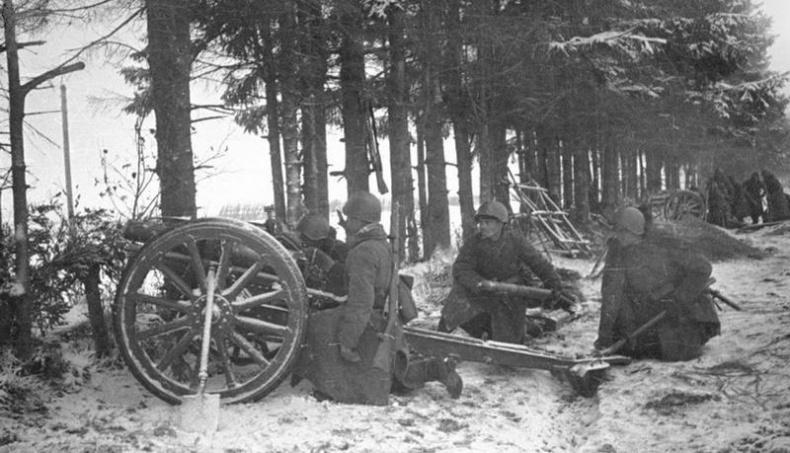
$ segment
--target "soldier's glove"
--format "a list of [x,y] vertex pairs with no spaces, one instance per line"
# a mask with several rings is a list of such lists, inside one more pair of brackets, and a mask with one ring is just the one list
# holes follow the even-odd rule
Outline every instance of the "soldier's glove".
[[308,267],[319,269],[323,273],[328,273],[329,271],[335,263],[335,262],[328,254],[317,248],[307,248],[305,251]]
[[543,302],[543,308],[549,310],[562,309],[572,314],[574,313],[573,308],[576,300],[574,295],[560,288],[554,288],[552,291],[552,295]]
[[352,363],[358,363],[361,361],[361,357],[357,351],[344,345],[339,345],[340,354],[341,358],[346,361]]
[[489,280],[484,280],[477,283],[476,287],[478,291],[485,292],[489,292],[493,291],[493,284],[494,283]]

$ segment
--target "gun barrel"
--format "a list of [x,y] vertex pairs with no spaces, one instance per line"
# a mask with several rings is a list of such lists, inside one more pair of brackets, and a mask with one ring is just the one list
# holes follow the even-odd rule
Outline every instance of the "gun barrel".
[[489,287],[491,291],[515,295],[520,295],[542,300],[552,297],[553,293],[552,290],[509,283],[497,282],[491,282]]
[[708,287],[708,291],[710,295],[726,304],[727,305],[738,311],[744,310],[736,303],[720,293],[719,291]]

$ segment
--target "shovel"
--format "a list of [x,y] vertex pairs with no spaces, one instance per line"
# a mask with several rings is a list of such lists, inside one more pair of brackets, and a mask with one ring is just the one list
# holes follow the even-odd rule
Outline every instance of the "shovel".
[[182,400],[180,410],[180,428],[185,431],[210,434],[216,432],[218,425],[220,399],[219,394],[206,394],[205,389],[208,373],[208,357],[209,353],[214,294],[216,285],[215,267],[211,266],[207,274],[206,291],[205,314],[201,347],[200,366],[198,375],[199,381],[197,395],[185,395]]

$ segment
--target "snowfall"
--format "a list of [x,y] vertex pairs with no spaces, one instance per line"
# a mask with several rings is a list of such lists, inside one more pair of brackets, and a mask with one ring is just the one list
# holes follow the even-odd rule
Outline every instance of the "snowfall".
[[[790,452],[790,257],[790,225],[782,224],[744,233],[726,232],[732,241],[748,244],[761,252],[714,262],[715,288],[744,308],[741,312],[722,305],[722,334],[708,342],[700,359],[677,363],[643,360],[608,369],[595,397],[578,397],[569,385],[547,371],[463,362],[457,366],[465,385],[460,399],[450,399],[441,384],[431,383],[412,393],[391,397],[387,407],[347,405],[313,399],[308,382],[292,387],[287,380],[259,402],[221,406],[217,431],[193,433],[179,425],[179,407],[168,405],[143,389],[119,360],[94,360],[88,340],[63,339],[61,347],[72,369],[57,386],[41,383],[37,391],[24,397],[0,393],[0,452],[132,452],[141,451],[164,452],[536,452]],[[577,272],[581,277],[576,283],[584,296],[577,318],[529,344],[536,349],[570,355],[589,355],[595,338],[600,304],[600,278],[589,278],[596,257],[575,258],[552,255],[554,265]],[[431,327],[438,321],[441,299],[449,290],[448,266],[453,262],[451,252],[405,270],[416,277],[415,294],[421,313],[416,325]]]

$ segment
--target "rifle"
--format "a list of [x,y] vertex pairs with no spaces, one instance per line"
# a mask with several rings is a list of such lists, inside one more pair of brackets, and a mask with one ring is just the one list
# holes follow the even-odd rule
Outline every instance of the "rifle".
[[723,295],[717,290],[709,287],[716,281],[715,278],[710,278],[706,290],[714,299],[717,299],[723,302],[727,305],[738,311],[744,310],[736,303]]
[[399,282],[398,269],[399,256],[398,249],[398,239],[399,203],[393,200],[391,207],[390,237],[391,241],[392,259],[392,273],[389,288],[389,295],[384,308],[384,313],[387,318],[387,324],[384,331],[380,334],[381,340],[373,360],[373,366],[384,371],[389,372],[391,367],[392,357],[392,350],[395,345],[396,336],[398,333],[399,327],[398,323],[399,313],[398,286]]
[[372,105],[369,105],[369,119],[366,123],[368,134],[367,138],[369,154],[373,169],[376,175],[377,187],[380,194],[384,194],[389,191],[383,176],[383,168],[378,145],[375,118]]
[[536,299],[542,302],[550,299],[556,296],[555,306],[560,308],[571,314],[575,314],[573,307],[576,301],[570,296],[561,292],[557,294],[552,290],[502,282],[490,281],[486,281],[486,283],[482,288],[486,291],[511,295],[515,295],[524,296],[532,299]]
[[619,351],[627,342],[636,338],[646,330],[652,327],[660,321],[666,316],[667,310],[663,310],[655,316],[629,334],[625,337],[620,339],[616,342],[603,350],[597,352],[597,355],[604,356],[611,355]]

